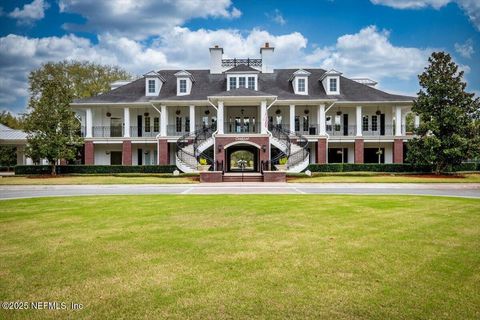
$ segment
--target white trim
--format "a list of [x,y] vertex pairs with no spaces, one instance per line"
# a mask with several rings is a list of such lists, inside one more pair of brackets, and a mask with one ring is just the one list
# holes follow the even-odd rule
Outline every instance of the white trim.
[[238,140],[240,141],[235,141],[231,142],[223,147],[224,151],[225,150],[229,147],[235,145],[242,144],[246,144],[254,146],[261,150],[261,146],[260,146],[257,144],[247,140]]

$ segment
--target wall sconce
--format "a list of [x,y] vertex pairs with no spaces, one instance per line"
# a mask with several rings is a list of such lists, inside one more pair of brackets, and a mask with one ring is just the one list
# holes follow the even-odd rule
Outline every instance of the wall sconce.
[[262,145],[262,151],[265,152],[266,152],[266,145]]
[[309,110],[307,109],[305,109],[304,112],[305,114],[309,114]]
[[278,115],[281,114],[281,110],[279,109],[278,109],[274,112]]
[[144,114],[145,117],[148,117],[149,115],[148,111],[147,113],[146,111]]
[[181,113],[181,111],[180,110],[176,110],[176,115],[180,115]]
[[145,151],[144,153],[145,155],[149,154],[149,151]]
[[107,112],[106,115],[107,117],[111,117],[111,113],[109,112]]
[[222,150],[223,148],[223,145],[219,144],[217,149],[218,151],[219,154]]
[[106,151],[106,153],[105,151],[106,155],[110,155],[110,151]]

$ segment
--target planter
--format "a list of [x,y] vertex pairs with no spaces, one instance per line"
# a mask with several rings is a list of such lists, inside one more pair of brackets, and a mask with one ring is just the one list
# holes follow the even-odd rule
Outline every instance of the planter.
[[212,165],[198,165],[197,168],[200,172],[204,172],[209,170],[211,166]]
[[279,165],[275,165],[276,169],[279,171],[286,171],[287,169],[287,165],[283,165],[277,164]]

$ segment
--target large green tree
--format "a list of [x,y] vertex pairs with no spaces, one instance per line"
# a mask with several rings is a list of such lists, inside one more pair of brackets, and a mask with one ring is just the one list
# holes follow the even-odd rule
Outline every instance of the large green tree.
[[80,130],[80,125],[69,105],[74,99],[94,96],[109,90],[111,82],[122,79],[127,79],[131,76],[125,71],[117,67],[104,66],[88,62],[64,61],[60,62],[50,62],[43,65],[38,69],[31,72],[29,76],[29,84],[30,96],[28,110],[25,120],[25,130],[28,134],[28,146],[25,154],[33,159],[46,158],[52,167],[52,176],[56,171],[56,164],[60,159],[71,160],[75,158],[82,140],[79,134]]
[[478,121],[480,114],[480,98],[474,98],[474,94],[465,92],[466,84],[463,80],[464,72],[459,69],[449,54],[442,52],[434,52],[429,59],[429,64],[418,78],[421,88],[411,111],[420,115],[421,122],[419,127],[415,130],[416,137],[408,142],[407,160],[415,164],[425,164],[432,165],[437,173],[448,171],[455,165],[478,156],[480,150],[478,126]]

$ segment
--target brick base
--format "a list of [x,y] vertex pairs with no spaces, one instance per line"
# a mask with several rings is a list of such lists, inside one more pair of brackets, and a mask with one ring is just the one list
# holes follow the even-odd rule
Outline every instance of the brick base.
[[320,138],[322,139],[318,139],[317,144],[317,148],[316,157],[317,155],[316,162],[319,164],[323,164],[327,163],[327,158],[326,154],[327,150],[327,140],[324,138]]
[[223,181],[223,172],[221,171],[204,171],[199,173],[200,175],[200,182],[203,183],[218,183]]
[[364,163],[364,140],[362,139],[355,139],[355,145],[354,162],[357,163]]
[[123,141],[122,148],[122,164],[125,165],[132,165],[132,146],[131,141]]
[[169,160],[169,152],[168,143],[166,139],[161,139],[159,140],[158,141],[158,147],[157,151],[158,155],[158,164],[161,165],[168,165],[170,161]]
[[403,163],[403,140],[401,139],[394,139],[393,152],[393,162],[396,163]]
[[286,172],[282,171],[264,171],[263,174],[263,181],[266,182],[286,182]]
[[94,148],[93,141],[85,141],[84,152],[84,161],[86,165],[93,165],[94,163]]

